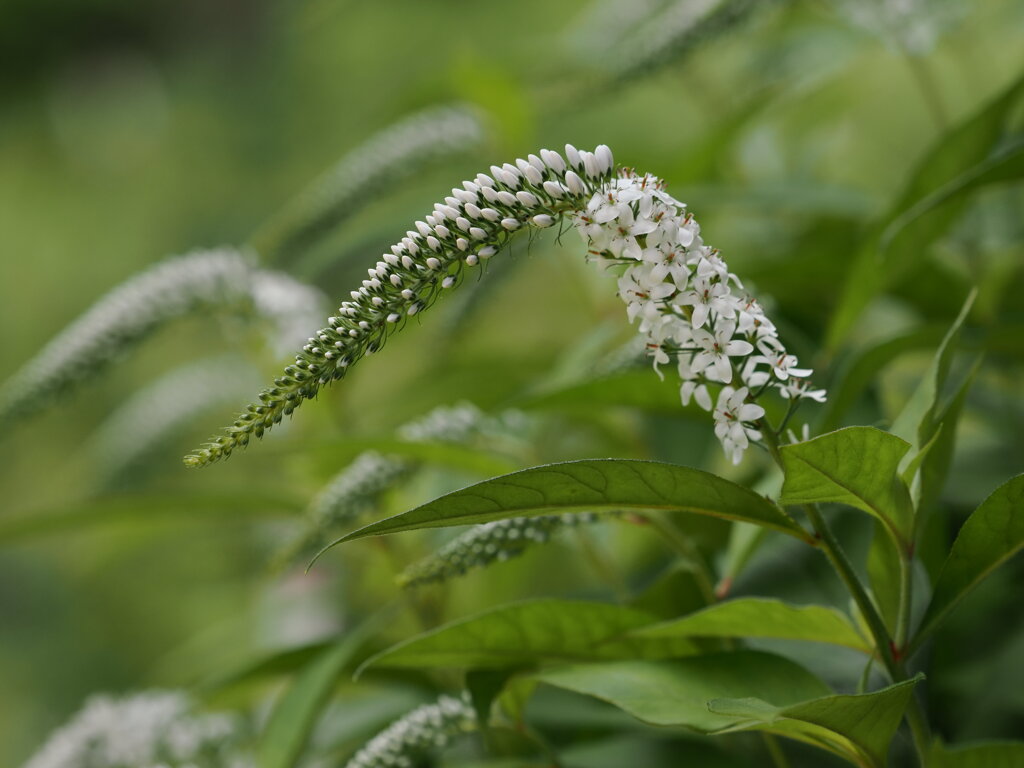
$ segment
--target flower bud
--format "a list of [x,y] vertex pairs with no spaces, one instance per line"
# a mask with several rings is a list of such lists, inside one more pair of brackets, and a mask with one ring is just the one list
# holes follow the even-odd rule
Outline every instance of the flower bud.
[[545,192],[551,197],[558,200],[564,196],[564,191],[562,185],[554,181],[544,181],[542,186]]
[[582,164],[582,160],[577,149],[572,144],[565,144],[565,150],[566,158],[570,166],[574,168],[580,168]]
[[517,229],[521,226],[519,220],[511,217],[502,219],[501,224],[506,230],[513,231]]
[[566,165],[564,160],[559,153],[546,149],[542,149],[540,153],[543,160],[546,166],[556,173],[560,175],[566,170]]
[[516,199],[524,205],[531,208],[539,206],[539,202],[535,195],[527,191],[518,191],[515,195]]
[[566,173],[565,177],[566,185],[569,191],[575,194],[584,194],[587,189],[583,181],[575,172],[570,170]]
[[531,222],[539,228],[546,228],[551,226],[554,224],[554,220],[552,216],[545,214],[539,214],[532,217]]

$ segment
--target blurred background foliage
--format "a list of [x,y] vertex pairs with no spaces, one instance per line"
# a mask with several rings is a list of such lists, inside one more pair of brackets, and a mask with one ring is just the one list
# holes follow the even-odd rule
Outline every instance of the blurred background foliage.
[[[920,257],[839,336],[826,336],[859,247],[932,144],[1021,76],[1024,5],[1017,0],[917,3],[931,27],[876,35],[849,1],[731,3],[744,8],[690,35],[671,38],[661,2],[356,2],[10,0],[0,5],[0,377],[6,378],[107,290],[167,255],[226,244],[244,245],[291,199],[348,152],[408,114],[440,104],[464,104],[483,122],[481,138],[374,193],[314,243],[259,256],[340,301],[378,256],[458,180],[544,146],[610,144],[619,162],[661,175],[699,218],[705,237],[773,307],[785,339],[831,389],[831,405],[804,413],[813,425],[888,424],[912,388],[972,284],[981,286],[965,345],[988,356],[968,401],[944,499],[956,522],[1024,460],[1022,200],[1015,177],[971,195]],[[233,393],[272,376],[283,361],[242,323],[205,315],[177,321],[45,413],[7,426],[0,442],[0,764],[16,765],[92,691],[201,686],[275,650],[322,641],[396,595],[393,575],[444,540],[443,535],[362,542],[329,553],[310,571],[281,565],[281,543],[295,537],[306,504],[348,460],[436,406],[468,401],[488,412],[521,407],[531,416],[528,436],[489,452],[491,466],[459,455],[422,467],[374,506],[377,517],[502,470],[554,460],[600,456],[649,457],[701,466],[752,482],[764,467],[727,468],[705,422],[676,407],[676,388],[643,369],[600,379],[602,362],[632,336],[611,281],[583,263],[574,233],[562,245],[549,233],[488,264],[486,278],[461,290],[253,450],[206,471],[185,471],[178,457],[231,417],[232,405],[192,409],[125,471],[110,472],[102,425],[132,394],[185,364],[240,353]],[[934,644],[928,705],[948,740],[1019,735],[1023,722],[1018,564],[999,573],[969,600]],[[529,596],[606,597],[613,592],[598,574],[611,560],[626,592],[640,592],[670,560],[670,552],[637,527],[608,522],[412,600],[430,621]],[[344,685],[313,740],[341,755],[431,690],[431,681],[382,679]],[[735,590],[825,601],[838,595],[816,559],[775,542],[748,565]],[[537,716],[576,750],[578,765],[615,765],[615,754],[659,754],[660,742],[626,731],[602,750],[578,700],[576,721],[554,700]],[[264,712],[288,674],[222,691],[221,701]],[[681,524],[711,562],[725,553],[727,525],[693,519]],[[823,652],[804,661],[832,681],[844,666]],[[392,641],[416,630],[416,611],[405,611],[389,633]],[[1006,123],[1020,131],[1019,103]],[[694,740],[692,756],[712,748]]]

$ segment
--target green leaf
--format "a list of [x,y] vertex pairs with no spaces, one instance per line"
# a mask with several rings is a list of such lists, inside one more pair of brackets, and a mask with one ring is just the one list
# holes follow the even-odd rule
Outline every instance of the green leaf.
[[292,673],[303,667],[329,648],[332,644],[324,642],[316,642],[309,644],[278,650],[255,659],[248,660],[225,672],[219,672],[200,685],[199,690],[205,695],[215,695],[225,690],[251,682]]
[[755,523],[778,530],[803,540],[809,540],[808,534],[776,505],[746,488],[719,477],[696,469],[658,462],[617,459],[597,459],[539,466],[488,480],[449,494],[409,511],[366,526],[337,540],[328,546],[369,536],[396,533],[411,530],[483,523],[512,517],[609,510],[659,510],[694,513]]
[[785,476],[780,503],[787,505],[828,502],[841,503],[860,509],[882,521],[903,549],[907,550],[912,524],[912,510],[909,492],[899,475],[900,461],[911,447],[907,442],[896,436],[871,427],[850,427],[804,442],[782,447],[781,452]]
[[931,752],[929,764],[930,768],[1020,768],[1024,763],[1024,742],[1016,741],[1007,741],[1003,742],[988,742],[957,745],[951,747],[936,743]]
[[707,707],[708,700],[725,697],[755,697],[783,706],[827,695],[831,692],[824,683],[796,663],[777,655],[756,651],[745,650],[708,654],[669,661],[644,661],[640,660],[574,665],[535,673],[534,677],[542,682],[604,700],[645,722],[661,726],[683,726],[705,733],[715,732],[742,724],[744,719],[712,712]]
[[1024,547],[1024,475],[1019,475],[998,488],[975,510],[963,525],[943,566],[913,644],[914,648],[944,620],[949,613],[973,588],[993,570]]
[[972,291],[939,346],[934,357],[916,390],[892,425],[891,432],[909,442],[914,449],[907,459],[908,461],[931,440],[937,430],[935,415],[947,380],[960,331],[976,298],[977,292]]
[[819,605],[797,606],[775,599],[747,597],[719,603],[682,618],[645,627],[632,631],[631,636],[641,638],[734,637],[777,638],[820,642],[846,646],[865,653],[872,653],[872,647],[860,634],[847,617],[835,609]]
[[[1003,135],[1007,121],[1024,90],[1024,77],[1018,77],[1008,88],[962,123],[946,133],[918,164],[904,192],[886,215],[877,223],[874,233],[856,256],[828,331],[826,345],[832,351],[838,349],[855,325],[861,313],[875,295],[904,275],[927,254],[928,246],[944,233],[954,222],[969,196],[983,180],[998,181],[1012,171],[994,171],[988,167],[998,155],[993,152]],[[880,260],[883,237],[889,230],[892,238],[886,240],[885,263]],[[907,216],[903,228],[889,229],[902,216]],[[1010,157],[1007,162],[1018,163]]]
[[864,391],[876,378],[880,370],[904,353],[914,350],[933,348],[941,342],[948,329],[936,324],[921,327],[885,339],[855,352],[845,360],[835,382],[831,385],[819,426],[822,431],[832,431],[842,426],[843,418],[856,403]]
[[629,631],[655,622],[657,618],[646,612],[611,604],[567,601],[552,599],[538,599],[498,607],[470,617],[453,622],[400,643],[372,657],[361,666],[357,674],[372,666],[423,668],[428,667],[488,668],[492,669],[530,665],[549,660],[585,660],[636,657],[660,658],[687,655],[697,650],[690,640],[672,638],[647,640],[624,637]]
[[299,673],[277,702],[261,735],[257,753],[257,765],[261,768],[289,768],[295,765],[317,720],[343,671],[350,668],[354,659],[385,616],[391,615],[389,610],[377,614],[320,654]]
[[728,730],[764,730],[820,746],[845,757],[855,764],[863,766],[885,766],[888,747],[899,725],[915,685],[923,676],[870,693],[850,695],[831,695],[786,706],[773,705],[758,699],[716,699],[708,703],[709,710],[724,715],[743,718],[749,721]]

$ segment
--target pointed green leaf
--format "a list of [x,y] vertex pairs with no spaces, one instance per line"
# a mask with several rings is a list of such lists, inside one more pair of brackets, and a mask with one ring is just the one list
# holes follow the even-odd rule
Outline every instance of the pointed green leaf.
[[[980,181],[999,181],[1003,173],[986,167],[1003,136],[1006,123],[1024,91],[1024,77],[1018,77],[1001,93],[960,124],[944,134],[919,163],[903,193],[890,210],[877,224],[873,235],[856,255],[827,334],[827,347],[833,351],[839,348],[872,298],[903,275],[927,253],[927,247],[949,228]],[[908,216],[904,227],[892,230],[893,239],[886,242],[884,267],[880,257],[884,234],[903,215]],[[972,179],[972,172],[976,177],[973,182],[957,184],[957,178]],[[979,165],[983,166],[981,171],[971,171]]]
[[963,525],[943,566],[913,645],[915,647],[943,621],[951,610],[989,573],[1024,547],[1024,475],[1019,475],[998,488],[975,510]]
[[542,682],[604,700],[647,723],[663,726],[683,726],[706,733],[718,731],[743,724],[744,718],[710,712],[706,703],[715,698],[751,696],[783,706],[828,695],[830,691],[824,683],[796,663],[777,655],[756,651],[739,651],[708,654],[669,661],[628,661],[576,665],[543,671],[533,676]]
[[1005,741],[1003,742],[988,742],[949,746],[937,742],[931,753],[929,765],[932,768],[1019,768],[1024,765],[1024,742],[1016,741]]
[[912,512],[909,492],[899,476],[900,461],[911,447],[907,442],[896,436],[871,427],[851,427],[827,434],[809,441],[786,446],[781,449],[785,476],[780,503],[788,505],[828,502],[842,503],[862,510],[882,521],[900,544],[906,549],[912,524]]
[[774,599],[747,597],[719,603],[684,617],[634,630],[630,636],[641,638],[732,637],[777,638],[820,642],[846,646],[870,654],[872,649],[846,616],[832,608],[816,605],[798,606]]
[[386,615],[391,615],[389,610],[376,615],[320,654],[299,673],[277,702],[261,735],[257,753],[258,768],[289,768],[295,765],[318,718],[344,670],[351,667],[353,660]]
[[881,522],[876,522],[868,552],[866,567],[874,601],[890,633],[894,633],[897,627],[899,612],[901,567],[900,556],[891,536]]
[[660,658],[688,655],[697,650],[690,640],[673,638],[637,639],[624,636],[631,630],[654,623],[657,619],[647,612],[610,604],[542,599],[504,605],[434,629],[389,648],[366,661],[359,671],[372,666],[413,667],[497,668],[535,664],[547,660],[580,660],[634,658]]
[[821,746],[846,757],[856,764],[866,766],[885,766],[888,747],[899,725],[919,676],[913,680],[905,681],[871,693],[851,695],[831,695],[786,706],[775,706],[759,699],[718,699],[710,701],[708,706],[711,711],[722,715],[743,718],[746,722],[729,730],[765,730]]
[[939,401],[948,376],[960,331],[975,300],[977,292],[973,290],[963,305],[957,317],[941,342],[931,363],[917,388],[892,425],[891,432],[909,442],[916,450],[920,450],[931,440],[936,430],[934,415],[939,406]]
[[488,480],[446,495],[412,510],[364,527],[338,540],[331,545],[364,537],[420,529],[483,523],[513,517],[608,510],[659,510],[694,513],[755,523],[808,541],[808,534],[775,504],[744,487],[700,470],[659,462],[617,459],[597,459],[539,466]]

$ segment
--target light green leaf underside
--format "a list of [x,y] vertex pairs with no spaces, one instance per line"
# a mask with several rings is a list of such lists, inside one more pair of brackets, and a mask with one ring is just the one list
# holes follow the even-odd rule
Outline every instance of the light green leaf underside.
[[668,661],[624,661],[567,666],[537,673],[533,676],[542,682],[604,700],[622,709],[642,721],[659,726],[684,726],[707,734],[742,724],[744,719],[711,712],[706,705],[709,700],[725,697],[756,697],[782,706],[828,695],[831,691],[818,678],[792,661],[773,654],[745,650],[703,655]]
[[835,609],[819,605],[797,606],[775,599],[749,597],[736,599],[716,604],[685,617],[633,630],[632,636],[639,638],[734,637],[755,637],[813,641],[845,646],[870,654],[871,647],[855,628],[848,618]]
[[561,661],[634,658],[662,658],[689,655],[697,650],[692,642],[684,638],[637,638],[626,636],[630,631],[655,622],[656,618],[647,612],[610,604],[543,599],[504,605],[445,625],[387,649],[368,660],[359,670],[374,666],[411,667],[496,668],[532,665],[545,661]]
[[821,746],[845,757],[855,764],[867,766],[885,766],[888,746],[896,732],[915,685],[920,677],[870,693],[854,695],[831,695],[786,706],[774,706],[760,699],[716,699],[708,703],[711,712],[747,719],[746,723],[730,730],[765,730]]
[[746,488],[703,471],[659,462],[611,459],[597,459],[539,466],[488,480],[449,494],[409,511],[364,527],[338,540],[334,544],[370,536],[420,529],[484,523],[513,517],[609,510],[658,510],[695,513],[755,523],[807,540],[808,534],[776,505]]
[[941,623],[955,606],[989,573],[1024,547],[1024,475],[1019,475],[998,488],[975,510],[963,525],[943,566],[914,642],[915,646]]
[[862,510],[882,521],[895,537],[905,545],[908,540],[912,524],[912,511],[909,493],[899,476],[900,461],[911,447],[907,442],[896,436],[871,427],[850,427],[801,443],[781,448],[785,476],[780,503],[787,505],[829,502],[845,504]]

